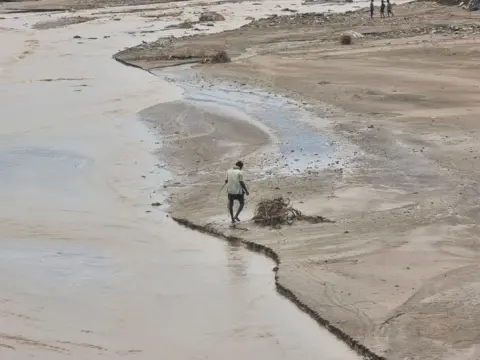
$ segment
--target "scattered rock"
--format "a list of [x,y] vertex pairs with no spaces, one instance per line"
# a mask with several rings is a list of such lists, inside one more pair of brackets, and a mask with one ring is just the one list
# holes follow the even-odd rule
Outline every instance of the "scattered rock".
[[76,35],[72,38],[77,39],[81,39],[81,37],[82,36]]
[[206,26],[211,27],[213,27],[216,26],[212,23],[207,23]]
[[163,205],[159,202],[153,202],[151,205],[151,206],[156,207]]
[[223,21],[225,20],[224,16],[218,13],[210,11],[206,11],[208,12],[204,12],[200,15],[199,20],[201,22]]
[[255,19],[255,18],[251,16],[248,16],[244,19],[250,21],[254,21]]
[[286,12],[290,12],[295,13],[299,11],[297,10],[288,8],[284,8],[280,11]]
[[348,35],[352,37],[353,39],[357,39],[364,38],[364,35],[358,32],[351,30],[347,30],[349,31],[345,31],[342,35]]
[[340,38],[340,44],[343,45],[351,45],[353,41],[353,39],[351,35],[346,34],[342,34]]
[[374,125],[369,125],[368,128],[370,129],[374,128]]

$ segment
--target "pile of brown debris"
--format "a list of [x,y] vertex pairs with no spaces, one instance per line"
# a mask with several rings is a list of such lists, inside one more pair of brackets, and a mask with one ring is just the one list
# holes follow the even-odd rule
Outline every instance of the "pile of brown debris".
[[263,199],[256,206],[253,219],[256,224],[264,226],[275,227],[279,227],[282,225],[292,225],[296,220],[309,222],[313,224],[327,222],[334,222],[321,216],[310,216],[302,214],[299,210],[291,206],[289,198],[277,197],[272,199]]

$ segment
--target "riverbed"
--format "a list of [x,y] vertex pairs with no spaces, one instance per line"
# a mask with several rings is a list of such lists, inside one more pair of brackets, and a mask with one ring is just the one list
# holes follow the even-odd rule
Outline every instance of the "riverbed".
[[[138,119],[137,113],[154,104],[178,100],[183,90],[145,72],[116,63],[110,56],[120,48],[133,45],[138,41],[127,33],[143,26],[143,20],[131,16],[120,25],[107,19],[42,31],[31,30],[36,14],[20,18],[9,17],[0,30],[1,44],[8,44],[0,58],[0,106],[3,120],[0,129],[0,220],[2,235],[0,243],[0,358],[5,359],[64,359],[67,355],[79,359],[157,358],[182,359],[335,359],[356,359],[356,355],[344,344],[275,292],[273,262],[243,248],[182,228],[171,221],[165,209],[151,206],[153,202],[163,202],[167,195],[163,185],[172,175],[153,153],[160,151],[157,139]],[[79,34],[86,39],[73,38]]]

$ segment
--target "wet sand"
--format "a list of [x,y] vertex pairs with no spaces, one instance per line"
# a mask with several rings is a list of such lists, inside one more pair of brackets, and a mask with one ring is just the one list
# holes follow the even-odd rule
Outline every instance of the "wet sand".
[[[118,49],[138,41],[126,31],[138,31],[145,25],[141,17],[129,16],[121,25],[105,17],[85,23],[38,31],[29,28],[43,17],[29,14],[16,19],[11,14],[1,23],[0,38],[8,51],[0,56],[0,106],[4,120],[0,129],[0,219],[1,229],[0,254],[0,358],[5,359],[104,359],[165,357],[171,359],[299,359],[354,359],[359,358],[343,344],[275,292],[273,261],[242,248],[180,227],[169,218],[164,206],[152,207],[151,202],[165,203],[173,178],[167,166],[153,155],[162,151],[159,142],[139,120],[137,113],[158,103],[181,100],[181,89],[149,74],[117,63],[110,56]],[[253,137],[260,147],[267,138],[262,130],[250,125]]]
[[[259,228],[247,221],[238,231],[229,228],[224,202],[216,200],[226,162],[216,166],[217,173],[208,172],[195,186],[174,193],[172,211],[175,217],[188,220],[199,228],[267,247],[279,256],[278,284],[292,291],[302,304],[378,355],[393,360],[416,359],[478,359],[480,339],[478,329],[478,222],[479,137],[478,132],[478,13],[431,3],[419,2],[395,8],[396,18],[372,21],[361,11],[344,16],[332,14],[273,17],[255,22],[238,30],[204,37],[190,37],[164,44],[155,41],[117,54],[121,59],[146,68],[181,63],[178,59],[168,60],[168,56],[189,53],[200,63],[205,49],[226,49],[234,60],[228,64],[203,65],[197,69],[197,84],[218,89],[219,80],[234,88],[214,97],[222,103],[228,92],[247,93],[260,88],[295,99],[312,112],[312,121],[300,119],[299,127],[307,123],[333,142],[345,145],[340,158],[348,157],[341,167],[307,169],[295,177],[282,175],[266,178],[256,171],[269,151],[246,156],[246,175],[252,190],[252,203],[248,204],[244,219],[249,217],[256,199],[278,195],[289,196],[300,210],[332,219],[335,223],[311,225],[302,223],[279,229]],[[352,29],[363,33],[363,38],[354,39],[353,46],[340,46],[339,34]],[[279,138],[273,153],[281,157],[289,155],[282,148],[283,139]],[[210,160],[215,163],[222,159],[218,156]],[[248,114],[252,110],[245,106],[243,110]]]

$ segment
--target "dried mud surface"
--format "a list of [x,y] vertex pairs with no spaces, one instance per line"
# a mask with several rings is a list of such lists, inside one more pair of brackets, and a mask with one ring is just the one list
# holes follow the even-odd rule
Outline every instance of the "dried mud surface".
[[[199,226],[207,225],[225,236],[233,236],[271,249],[281,261],[277,274],[277,283],[288,290],[308,309],[379,356],[394,360],[415,359],[476,359],[480,356],[479,307],[480,292],[478,250],[478,196],[480,137],[478,118],[479,73],[478,26],[479,14],[431,3],[414,3],[394,7],[395,18],[371,21],[363,11],[341,15],[295,15],[255,21],[238,30],[206,36],[161,40],[124,51],[116,55],[117,59],[145,68],[183,63],[170,55],[186,54],[194,58],[196,53],[226,49],[233,59],[231,64],[204,65],[197,69],[200,76],[207,81],[228,80],[242,86],[261,87],[300,100],[326,119],[317,125],[322,132],[356,149],[347,155],[349,161],[342,169],[328,169],[319,173],[261,178],[252,170],[263,164],[258,150],[250,154],[220,153],[201,159],[194,158],[191,178],[185,171],[177,173],[182,185],[171,187],[173,216]],[[249,221],[233,230],[227,226],[224,201],[216,199],[224,171],[238,155],[245,158],[252,195],[244,217],[253,209],[256,198],[287,194],[303,212],[336,220],[328,224],[300,224],[276,230],[257,228]],[[340,34],[348,29],[364,34],[350,46],[338,45]],[[236,143],[248,145],[248,138],[236,131]],[[175,164],[188,169],[193,160],[189,159]],[[212,142],[201,142],[196,145],[208,148]]]

